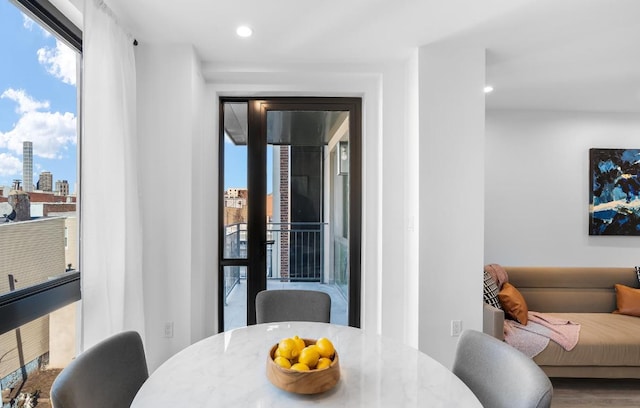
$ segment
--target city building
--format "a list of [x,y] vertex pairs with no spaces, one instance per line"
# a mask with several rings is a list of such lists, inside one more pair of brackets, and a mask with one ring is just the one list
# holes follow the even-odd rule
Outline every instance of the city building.
[[41,172],[38,180],[36,189],[42,191],[46,192],[50,192],[53,191],[53,177],[52,173],[47,171],[42,171],[44,172]]
[[243,208],[247,206],[248,190],[245,188],[230,188],[225,191],[225,208]]
[[75,203],[77,197],[69,195],[59,195],[54,192],[32,191],[34,192],[29,193],[30,201],[32,203]]
[[55,184],[55,194],[59,196],[68,196],[69,194],[69,185],[67,180],[57,180]]
[[24,191],[29,192],[33,191],[33,143],[30,141],[23,141],[23,177],[22,182]]
[[225,190],[225,198],[246,198],[247,196],[247,189],[245,188],[229,188]]
[[228,188],[224,194],[224,219],[225,225],[239,224],[243,224],[247,222],[247,198],[248,196],[246,188]]

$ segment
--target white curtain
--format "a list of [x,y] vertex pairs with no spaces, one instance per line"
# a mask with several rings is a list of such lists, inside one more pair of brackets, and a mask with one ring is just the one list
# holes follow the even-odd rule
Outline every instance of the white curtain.
[[138,187],[136,117],[136,79],[133,39],[121,26],[111,10],[100,0],[84,0],[82,108],[81,171],[80,180],[82,303],[82,348],[87,348],[110,335],[125,330],[136,330],[144,337],[144,316],[142,258],[142,225]]

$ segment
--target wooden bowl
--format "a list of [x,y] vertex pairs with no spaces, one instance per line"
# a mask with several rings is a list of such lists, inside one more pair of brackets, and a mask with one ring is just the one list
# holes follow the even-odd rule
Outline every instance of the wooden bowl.
[[[285,368],[278,365],[273,361],[278,344],[271,348],[267,358],[266,371],[266,375],[273,385],[283,390],[294,393],[301,394],[315,394],[327,391],[335,386],[339,380],[340,376],[340,371],[338,353],[335,352],[332,363],[329,367],[322,369],[316,369],[308,371],[299,371]],[[315,340],[311,339],[303,339],[306,345],[315,344]]]

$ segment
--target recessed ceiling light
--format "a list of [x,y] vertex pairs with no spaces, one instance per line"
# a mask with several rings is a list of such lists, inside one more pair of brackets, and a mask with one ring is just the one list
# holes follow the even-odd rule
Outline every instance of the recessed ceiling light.
[[488,85],[484,87],[484,93],[490,93],[495,89],[490,85]]
[[250,27],[246,26],[239,26],[236,30],[237,35],[241,37],[250,37],[252,34],[252,30]]

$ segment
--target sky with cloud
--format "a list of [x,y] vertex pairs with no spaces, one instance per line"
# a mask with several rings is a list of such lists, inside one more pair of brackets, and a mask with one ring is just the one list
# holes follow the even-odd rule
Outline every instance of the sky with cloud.
[[0,64],[0,186],[10,187],[15,179],[22,179],[23,141],[33,142],[33,183],[35,187],[40,172],[49,170],[53,175],[53,181],[67,180],[73,193],[75,191],[77,160],[77,120],[76,69],[77,53],[28,18],[7,0],[0,0],[0,54],[2,58]]

